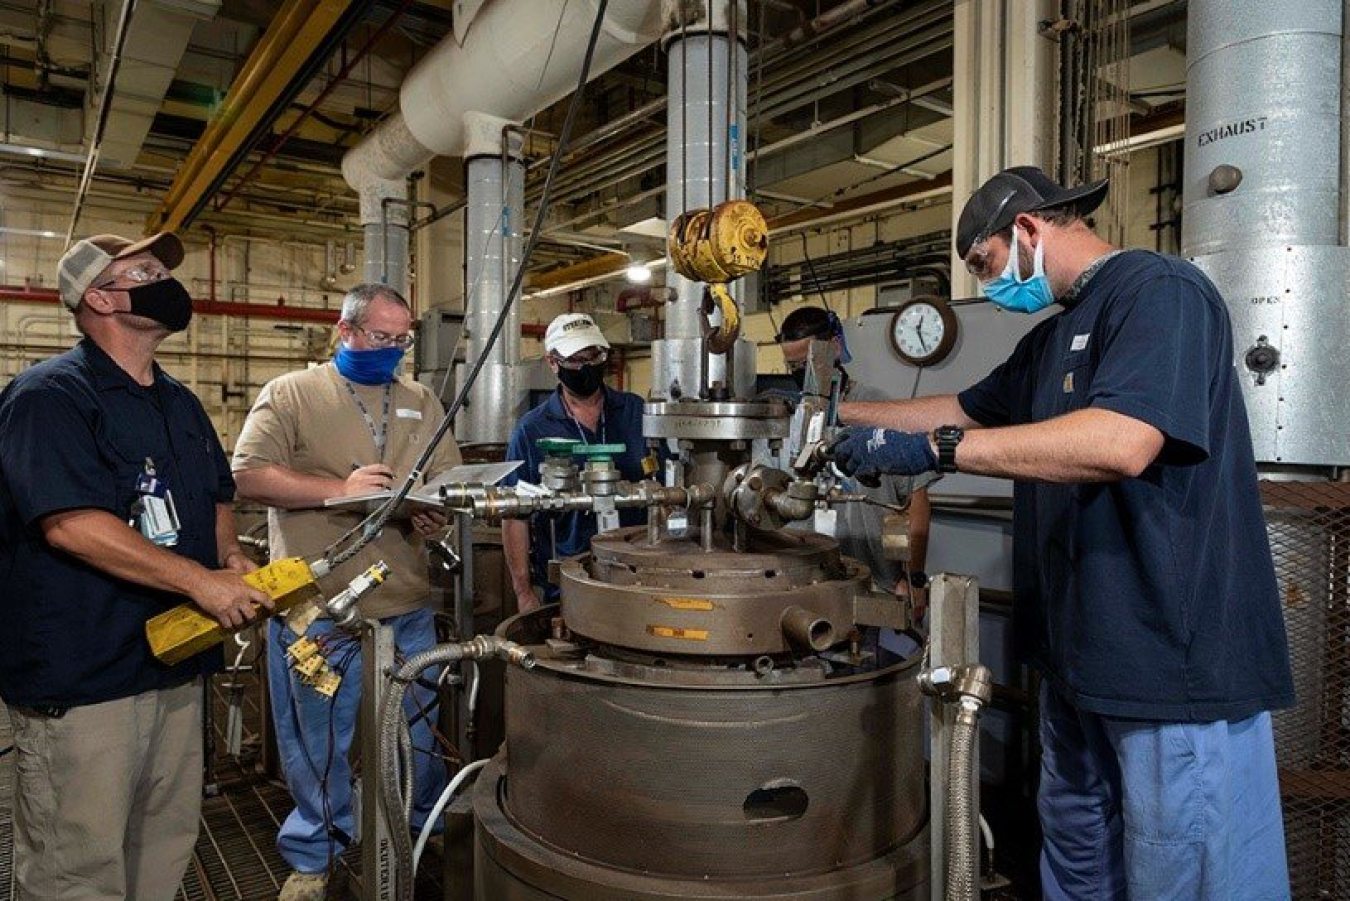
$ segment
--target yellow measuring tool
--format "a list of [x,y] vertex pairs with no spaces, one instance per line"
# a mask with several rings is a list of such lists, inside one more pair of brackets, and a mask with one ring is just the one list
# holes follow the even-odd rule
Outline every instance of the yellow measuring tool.
[[[150,619],[146,622],[146,634],[155,657],[167,664],[176,664],[221,642],[230,633],[197,607],[190,604],[182,604]],[[319,595],[316,577],[308,564],[300,558],[286,558],[271,563],[243,576],[244,581],[268,595],[274,601],[276,613],[280,613],[304,601]]]

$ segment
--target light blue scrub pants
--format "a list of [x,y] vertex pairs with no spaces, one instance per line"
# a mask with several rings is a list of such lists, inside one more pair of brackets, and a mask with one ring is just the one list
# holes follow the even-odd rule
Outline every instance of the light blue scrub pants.
[[1267,711],[1244,720],[1189,723],[1131,720],[1081,712],[1043,682],[1041,694],[1042,765],[1038,804],[1044,837],[1040,868],[1045,901],[1282,901],[1291,897],[1270,715]]
[[[341,685],[331,700],[304,683],[288,663],[285,650],[298,638],[278,616],[270,622],[267,657],[272,716],[287,784],[296,806],[282,825],[276,844],[280,853],[295,871],[321,874],[357,834],[352,802],[352,774],[348,756],[355,730],[361,694],[362,672],[359,643],[346,642],[328,657],[330,667],[344,671]],[[437,747],[425,718],[410,729],[414,746],[415,798],[411,825],[420,830],[446,781],[445,766],[439,758],[423,752]],[[433,613],[424,608],[381,621],[394,627],[396,648],[404,659],[435,645]],[[410,687],[406,707],[410,720],[418,712],[411,696],[434,716],[434,692],[415,684]],[[318,619],[306,633],[311,639],[340,632],[330,619]],[[365,779],[374,777],[375,761],[364,761]],[[433,681],[439,673],[434,668],[422,674]]]

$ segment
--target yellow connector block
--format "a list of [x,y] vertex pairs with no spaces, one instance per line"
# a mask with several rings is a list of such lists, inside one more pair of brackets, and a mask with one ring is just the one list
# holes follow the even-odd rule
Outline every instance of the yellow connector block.
[[316,692],[329,698],[333,698],[341,683],[342,677],[332,670],[328,670],[319,676],[315,681],[313,686]]
[[311,639],[307,637],[301,637],[291,644],[287,650],[287,655],[297,662],[305,661],[321,653],[316,643]]
[[[230,633],[193,604],[183,604],[147,620],[146,634],[153,653],[163,663],[174,665],[219,643]],[[305,561],[299,558],[286,558],[272,563],[244,576],[244,581],[267,594],[274,602],[276,612],[282,612],[297,604],[317,596],[319,592],[314,575]]]
[[326,662],[322,656],[313,656],[302,660],[298,659],[293,661],[292,666],[293,669],[307,679],[312,680],[317,678],[320,673],[326,666]]

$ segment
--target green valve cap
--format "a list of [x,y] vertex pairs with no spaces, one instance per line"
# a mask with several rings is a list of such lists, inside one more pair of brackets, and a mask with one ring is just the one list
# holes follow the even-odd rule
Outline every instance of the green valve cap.
[[626,450],[626,444],[583,444],[579,443],[571,449],[573,456],[584,458],[588,461],[611,461]]
[[541,438],[536,440],[536,447],[548,455],[568,456],[574,453],[574,449],[584,444],[577,439],[555,438]]

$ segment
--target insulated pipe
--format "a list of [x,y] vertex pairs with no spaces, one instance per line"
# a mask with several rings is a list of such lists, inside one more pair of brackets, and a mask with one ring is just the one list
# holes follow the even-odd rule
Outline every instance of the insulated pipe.
[[[466,359],[475,360],[483,354],[492,327],[506,305],[506,294],[521,259],[525,166],[520,156],[521,138],[515,131],[504,141],[512,123],[474,112],[465,116],[470,137],[466,159],[467,200],[464,245],[467,287],[464,329],[467,339]],[[484,375],[475,381],[466,402],[463,425],[456,425],[459,439],[471,443],[507,443],[524,398],[520,386],[520,304],[513,305],[501,334],[486,363]]]
[[[712,207],[727,200],[745,198],[743,139],[745,132],[748,53],[738,34],[746,13],[742,0],[717,0],[706,6],[707,16],[701,21],[676,23],[666,36],[668,59],[668,92],[666,145],[667,221],[689,210]],[[705,286],[681,276],[668,264],[665,283],[676,295],[666,312],[665,337],[654,351],[652,397],[659,399],[694,396],[717,383],[728,383],[727,354],[708,354],[704,371],[702,304]],[[738,302],[741,289],[738,283],[730,288]]]
[[363,237],[363,282],[387,285],[406,298],[407,276],[409,259],[408,196],[406,181],[402,179],[370,181],[362,187],[360,198],[361,217]]
[[[400,108],[343,158],[343,174],[349,185],[360,192],[374,182],[402,179],[438,154],[456,156],[464,152],[464,114],[474,108],[519,122],[573,92],[597,9],[596,0],[496,0],[485,5],[472,21],[461,45],[454,34],[448,35],[413,68],[400,90]],[[660,38],[662,19],[661,4],[644,0],[610,0],[592,62],[593,79]]]

